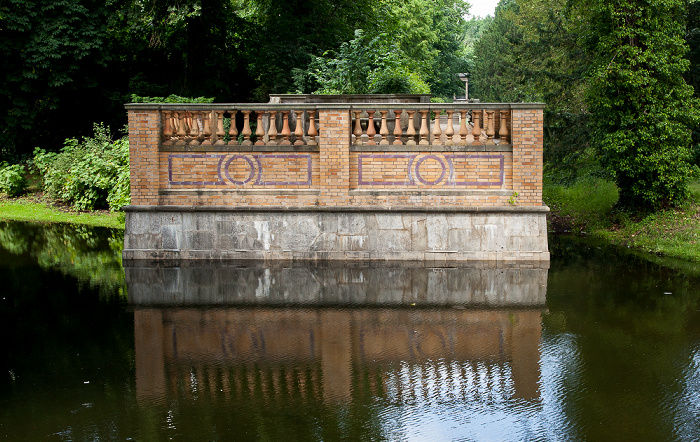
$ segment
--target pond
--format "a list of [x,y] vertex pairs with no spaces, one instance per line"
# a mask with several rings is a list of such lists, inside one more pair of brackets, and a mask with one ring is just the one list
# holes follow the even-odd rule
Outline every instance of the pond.
[[551,237],[552,262],[549,266],[474,264],[465,267],[439,268],[416,265],[264,265],[257,263],[121,263],[121,232],[97,228],[0,222],[0,331],[3,341],[0,357],[0,439],[13,440],[565,440],[700,440],[700,267],[680,262],[657,262],[583,238]]

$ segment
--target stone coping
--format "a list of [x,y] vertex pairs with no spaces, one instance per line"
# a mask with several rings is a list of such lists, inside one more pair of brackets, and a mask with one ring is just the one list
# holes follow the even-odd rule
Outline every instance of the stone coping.
[[392,145],[388,144],[362,145],[356,144],[350,145],[350,152],[388,152],[392,151],[399,152],[420,152],[424,151],[435,152],[512,152],[513,148],[512,144],[493,144],[489,145],[483,144],[464,144],[444,145],[440,144],[420,145]]
[[[513,152],[513,144],[487,144],[464,144],[444,145],[440,144],[420,145],[361,145],[353,144],[349,145],[349,152],[420,152],[424,151],[435,152]],[[320,152],[320,147],[316,145],[278,145],[274,144],[256,145],[240,145],[236,144],[224,145],[164,145],[160,142],[159,150],[163,152],[301,152]]]
[[316,153],[321,151],[319,145],[279,145],[275,144],[255,145],[241,145],[237,144],[219,145],[215,144],[203,145],[163,145],[161,141],[158,146],[160,152],[294,152],[305,153],[309,152]]
[[354,109],[359,110],[392,110],[397,107],[403,110],[424,110],[433,111],[449,109],[460,110],[470,109],[479,110],[538,109],[544,109],[545,103],[377,103],[368,102],[364,103],[321,103],[317,104],[311,103],[191,103],[187,104],[155,103],[129,103],[124,106],[129,111],[147,111],[158,110],[181,111],[206,111],[217,110],[221,111],[236,110],[264,111],[273,110],[345,110],[350,111]]
[[460,207],[440,206],[417,207],[413,206],[385,206],[381,207],[365,206],[220,206],[216,205],[206,206],[152,205],[127,205],[121,209],[126,212],[248,212],[252,213],[259,212],[374,212],[382,213],[389,212],[399,213],[404,212],[429,213],[547,213],[551,210],[546,205],[540,206],[464,206]]

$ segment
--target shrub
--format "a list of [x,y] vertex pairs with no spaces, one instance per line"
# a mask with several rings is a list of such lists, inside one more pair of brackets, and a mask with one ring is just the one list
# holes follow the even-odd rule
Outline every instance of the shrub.
[[64,146],[59,153],[48,153],[39,148],[35,149],[33,163],[42,175],[44,191],[52,197],[69,203],[78,210],[89,210],[106,207],[114,212],[130,202],[129,149],[127,136],[113,142],[109,133],[109,129],[102,125],[95,124],[94,129],[94,137],[85,137],[81,143],[76,139],[67,139]]
[[184,97],[172,94],[167,97],[157,97],[139,96],[135,94],[131,94],[131,102],[136,103],[214,103],[214,97]]
[[17,164],[10,165],[3,161],[0,165],[0,193],[2,193],[12,197],[21,195],[26,189],[27,185],[27,181],[24,175],[25,169],[23,165]]

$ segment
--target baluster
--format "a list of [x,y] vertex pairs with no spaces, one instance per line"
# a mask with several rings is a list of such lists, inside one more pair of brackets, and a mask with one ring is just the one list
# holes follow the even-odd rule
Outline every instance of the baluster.
[[178,140],[177,139],[177,135],[176,134],[179,128],[179,120],[176,116],[176,113],[172,112],[171,111],[170,121],[172,129],[172,133],[171,140],[173,143]]
[[[215,145],[222,145],[226,144],[224,137],[225,133],[223,123],[223,117],[224,111],[215,111],[217,121],[216,138]],[[232,125],[235,127],[235,124]]]
[[494,110],[486,110],[487,117],[486,122],[487,130],[486,128],[487,139],[486,144],[494,144],[494,141],[493,141],[495,133],[494,124]]
[[367,133],[368,139],[367,144],[370,145],[375,145],[376,143],[374,139],[374,137],[376,134],[376,130],[374,124],[374,115],[375,111],[373,110],[369,110],[371,111],[367,111],[368,115],[368,120]]
[[380,133],[382,139],[381,140],[379,144],[382,145],[388,145],[389,143],[387,137],[389,133],[388,129],[387,120],[387,116],[388,112],[389,111],[384,110],[380,111],[381,116],[381,120]]
[[204,139],[201,144],[204,145],[209,145],[213,144],[211,139],[212,135],[210,120],[211,122],[212,111],[203,113],[203,135]]
[[303,111],[299,110],[294,111],[296,119],[295,129],[294,133],[295,137],[294,145],[304,145],[303,137],[304,133],[303,128]]
[[191,119],[191,130],[190,134],[191,138],[190,145],[200,145],[203,138],[202,133],[202,126],[200,126],[199,121],[202,112],[193,112]]
[[361,139],[363,132],[363,131],[361,127],[361,115],[362,111],[355,110],[351,111],[354,113],[355,117],[355,126],[353,135],[355,136],[354,144],[361,144]]
[[178,119],[178,127],[177,134],[178,140],[174,143],[177,145],[182,145],[186,144],[185,138],[187,134],[185,128],[186,128],[184,112],[179,112],[181,113],[176,112],[174,117]]
[[276,115],[278,111],[270,111],[269,124],[268,133],[268,137],[267,144],[276,144],[277,140]]
[[291,145],[290,139],[291,131],[289,125],[289,112],[284,110],[283,115],[283,125],[282,129],[281,134],[283,138],[279,143],[281,145]]
[[395,138],[392,144],[395,145],[403,145],[402,139],[403,131],[401,127],[401,118],[402,110],[394,110],[395,116],[395,126],[393,134]]
[[416,145],[416,133],[414,121],[414,117],[415,111],[413,110],[408,110],[408,123],[407,134],[408,138],[405,145]]
[[[238,145],[238,131],[236,121],[236,114],[238,113],[237,109],[232,111],[227,111],[230,115],[230,122],[228,136],[229,134],[229,139],[228,144],[233,145]],[[222,118],[222,126],[223,124],[223,116]],[[223,136],[222,139],[223,141]]]
[[499,133],[500,143],[509,143],[509,134],[507,125],[508,119],[508,111],[504,110],[500,110],[500,124]]
[[470,144],[469,137],[470,136],[467,123],[468,114],[468,110],[461,110],[460,113],[461,122],[460,120],[459,139],[460,143]]
[[421,114],[421,125],[419,135],[420,133],[420,138],[419,145],[429,145],[430,143],[428,139],[429,132],[428,125],[428,116],[429,110],[422,110],[418,112],[422,113]]
[[315,139],[317,134],[318,134],[315,123],[315,110],[310,110],[312,111],[308,111],[309,118],[308,137],[307,145],[318,145]]
[[446,138],[445,143],[447,145],[451,145],[455,144],[454,141],[454,135],[453,118],[454,110],[447,110],[448,121],[447,122],[447,128],[445,134]]
[[436,109],[432,136],[433,134],[432,144],[444,144],[441,139],[442,131],[440,123],[440,118],[442,110],[437,110]]
[[480,119],[482,111],[478,111],[476,110],[472,112],[473,120],[473,127],[472,134],[474,139],[473,142],[476,143],[480,141],[481,131],[481,124]]
[[242,112],[244,116],[244,124],[241,133],[243,135],[244,139],[241,144],[247,146],[252,145],[252,141],[250,139],[252,132],[250,126],[250,113],[253,111],[248,110],[244,110],[240,112]]
[[171,122],[171,111],[165,111],[162,113],[163,121],[163,136],[162,145],[169,145],[173,144],[172,140],[173,132]]
[[264,138],[265,134],[263,121],[264,113],[263,111],[256,111],[257,122],[255,134],[256,136],[256,140],[255,145],[264,145],[265,143]]
[[185,138],[185,140],[189,143],[192,139],[193,130],[192,129],[192,114],[188,111],[189,112],[185,112],[185,116],[184,121],[185,126],[184,129],[187,134]]

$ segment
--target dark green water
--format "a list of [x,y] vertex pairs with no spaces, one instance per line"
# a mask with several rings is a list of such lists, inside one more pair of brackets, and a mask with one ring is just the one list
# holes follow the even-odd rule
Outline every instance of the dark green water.
[[119,234],[108,230],[0,222],[0,440],[272,440],[557,440],[700,440],[700,267],[676,262],[653,263],[620,250],[578,239],[551,238],[552,260],[549,268],[516,266],[451,268],[332,266],[288,266],[126,263],[121,267]]

